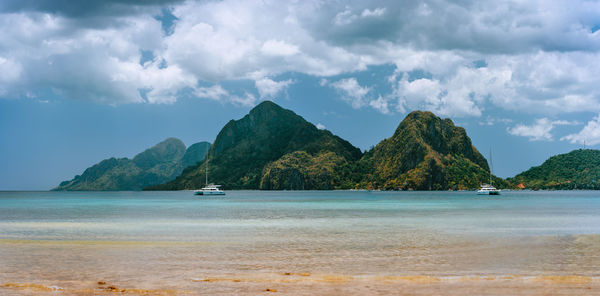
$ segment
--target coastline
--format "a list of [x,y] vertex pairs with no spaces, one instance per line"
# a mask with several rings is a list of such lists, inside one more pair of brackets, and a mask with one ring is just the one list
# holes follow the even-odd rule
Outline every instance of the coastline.
[[285,295],[470,295],[592,295],[599,293],[600,239],[600,199],[595,191],[530,192],[516,191],[498,198],[482,198],[473,192],[417,191],[412,192],[314,191],[232,191],[220,198],[198,198],[186,191],[151,192],[54,192],[13,192],[0,194],[0,295],[263,295],[271,293]]
[[509,295],[600,295],[600,277],[590,277],[574,275],[528,276],[522,275],[468,276],[458,276],[436,277],[424,275],[376,275],[317,274],[285,272],[281,273],[271,273],[233,274],[189,278],[183,287],[179,285],[170,285],[142,284],[120,280],[108,280],[104,279],[79,281],[49,280],[28,283],[18,282],[0,282],[0,292],[6,295],[57,295],[113,295],[117,293],[124,295],[261,295],[273,293],[277,295],[437,295]]

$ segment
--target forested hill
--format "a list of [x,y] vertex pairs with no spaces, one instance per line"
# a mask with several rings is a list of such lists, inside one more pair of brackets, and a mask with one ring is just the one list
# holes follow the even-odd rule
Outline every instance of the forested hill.
[[[364,171],[360,187],[379,188],[398,190],[408,189],[425,190],[471,189],[477,188],[480,184],[489,182],[489,168],[486,160],[472,144],[464,128],[455,126],[451,119],[442,119],[430,112],[414,111],[405,117],[391,137],[382,141],[364,156],[359,167]],[[506,187],[506,182],[500,178],[494,177],[494,184],[499,187]]]
[[[238,120],[232,120],[222,128],[209,152],[209,182],[220,184],[227,189],[333,189],[342,187],[339,170],[346,164],[358,160],[362,155],[361,151],[348,142],[326,130],[321,130],[292,111],[285,109],[270,101],[264,101],[255,107],[245,116]],[[205,182],[205,163],[186,170],[174,180],[165,184],[146,188],[150,190],[172,190],[201,188]]]
[[522,184],[522,187],[533,189],[600,189],[600,150],[586,149],[578,149],[565,154],[561,154],[551,157],[539,166],[533,167],[507,180],[513,185],[517,185]]
[[196,143],[187,148],[181,140],[174,138],[169,138],[137,155],[132,159],[124,158],[110,158],[102,161],[85,170],[81,175],[76,176],[71,180],[65,181],[52,190],[59,191],[96,191],[139,190],[151,185],[163,183],[173,179],[181,173],[185,167],[192,165],[203,160],[210,146],[209,142],[202,142]]

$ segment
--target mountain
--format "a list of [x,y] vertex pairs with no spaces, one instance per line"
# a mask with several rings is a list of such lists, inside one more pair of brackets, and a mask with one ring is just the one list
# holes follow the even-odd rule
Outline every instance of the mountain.
[[[209,180],[222,185],[227,189],[332,189],[340,187],[340,180],[336,178],[338,170],[345,164],[358,160],[362,155],[361,151],[346,141],[328,131],[319,129],[292,111],[285,109],[270,101],[264,101],[255,107],[242,119],[229,121],[219,133],[209,152]],[[201,188],[205,182],[205,163],[183,170],[183,174],[172,181],[162,185],[146,188],[152,190],[172,190]]]
[[203,160],[210,146],[210,143],[202,142],[194,144],[187,149],[183,142],[175,138],[169,138],[136,155],[133,159],[123,158],[112,158],[104,160],[85,170],[83,174],[75,176],[72,180],[62,182],[59,186],[53,189],[58,191],[67,190],[140,190],[148,186],[163,183],[173,179],[181,173],[185,167],[193,165]]
[[508,179],[511,184],[522,188],[539,189],[592,189],[596,190],[600,189],[600,150],[586,149],[578,149],[565,154],[556,155],[551,157],[539,166],[533,167],[528,170]]
[[[356,169],[362,172],[363,176],[359,183],[359,187],[391,189],[436,190],[459,189],[469,189],[476,188],[482,183],[487,183],[489,179],[489,168],[486,160],[472,144],[464,128],[455,126],[451,119],[441,119],[430,112],[414,111],[407,115],[390,138],[383,140],[370,151],[364,155]],[[494,178],[494,184],[503,187],[507,184],[500,178]]]

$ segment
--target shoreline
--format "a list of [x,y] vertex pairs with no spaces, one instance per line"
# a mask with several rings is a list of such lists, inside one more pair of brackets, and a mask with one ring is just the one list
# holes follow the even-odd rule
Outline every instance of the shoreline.
[[438,277],[423,275],[400,276],[388,275],[354,275],[297,273],[286,272],[282,273],[259,273],[198,277],[191,277],[185,281],[185,287],[175,283],[162,286],[158,283],[146,284],[133,283],[121,280],[117,276],[115,280],[104,279],[76,281],[68,280],[49,280],[30,282],[4,281],[0,282],[0,291],[17,295],[54,295],[58,292],[62,295],[112,295],[116,293],[127,295],[225,295],[229,294],[246,295],[264,295],[264,293],[275,293],[285,295],[344,295],[353,294],[386,295],[390,294],[403,295],[437,295],[441,293],[447,295],[600,295],[600,276],[593,277],[574,275],[529,276],[519,275],[475,276],[458,276]]

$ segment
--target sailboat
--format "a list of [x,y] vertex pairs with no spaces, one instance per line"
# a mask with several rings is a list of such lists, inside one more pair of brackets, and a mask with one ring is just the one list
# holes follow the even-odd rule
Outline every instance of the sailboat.
[[490,165],[489,180],[489,184],[481,184],[480,188],[477,192],[478,195],[500,195],[500,190],[496,188],[492,185],[492,174],[493,166],[492,155],[492,151],[490,147]]
[[208,185],[208,152],[205,164],[205,187],[204,187],[199,190],[195,190],[194,193],[196,195],[225,195],[224,191],[220,189],[221,185],[216,185],[212,183]]

